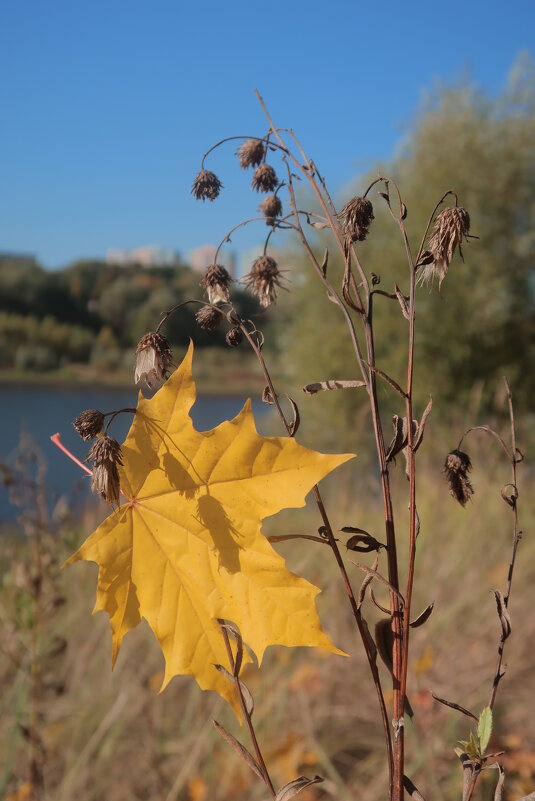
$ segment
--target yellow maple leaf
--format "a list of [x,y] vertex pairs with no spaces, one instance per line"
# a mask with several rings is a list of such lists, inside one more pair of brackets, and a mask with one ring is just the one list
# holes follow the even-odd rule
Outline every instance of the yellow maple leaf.
[[193,349],[192,345],[180,366],[151,400],[140,395],[132,426],[121,449],[124,463],[120,471],[121,490],[128,500],[102,523],[66,564],[81,560],[95,561],[99,566],[95,611],[104,610],[109,614],[115,663],[124,635],[145,617],[156,636],[166,659],[162,689],[175,674],[193,674],[201,688],[215,690],[238,709],[234,685],[214,667],[218,664],[229,666],[224,642],[217,618],[233,621],[260,662],[268,644],[318,646],[341,654],[321,628],[314,601],[319,589],[286,569],[284,559],[276,553],[261,531],[261,520],[283,508],[304,506],[305,495],[322,477],[353,455],[324,455],[298,445],[293,438],[261,437],[256,430],[249,400],[237,416],[207,432],[195,431],[189,412],[195,401],[195,386],[191,370]]

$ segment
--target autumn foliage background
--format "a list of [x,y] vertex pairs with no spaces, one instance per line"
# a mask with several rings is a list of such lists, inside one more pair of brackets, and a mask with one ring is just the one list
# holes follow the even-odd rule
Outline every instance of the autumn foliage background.
[[[516,570],[512,614],[518,622],[508,646],[508,668],[496,706],[494,751],[505,747],[510,799],[532,791],[535,781],[535,722],[532,699],[535,694],[533,588],[535,581],[535,547],[531,533],[535,516],[530,455],[533,443],[533,361],[535,354],[535,304],[533,274],[535,205],[532,143],[535,136],[535,101],[528,67],[522,67],[505,95],[494,102],[473,90],[445,90],[421,116],[399,158],[385,170],[399,179],[409,211],[408,225],[419,231],[430,205],[453,183],[472,216],[472,226],[480,241],[466,249],[465,264],[456,258],[441,299],[424,289],[419,292],[417,359],[420,403],[432,392],[434,407],[421,457],[418,507],[422,525],[414,604],[415,612],[435,600],[435,610],[428,623],[411,639],[412,671],[408,692],[417,715],[408,730],[409,771],[427,777],[420,791],[438,801],[458,797],[458,767],[452,748],[467,732],[456,714],[432,702],[430,690],[476,709],[485,704],[493,672],[498,630],[491,588],[501,583],[507,570],[510,542],[508,512],[498,492],[508,478],[508,468],[486,440],[471,446],[475,494],[467,510],[453,504],[442,475],[443,458],[469,424],[494,421],[498,428],[505,424],[501,374],[510,377],[518,413],[518,440],[529,462],[520,474],[520,524],[525,533]],[[29,716],[38,721],[41,765],[53,801],[133,801],[193,801],[264,798],[263,788],[213,731],[212,718],[224,716],[225,725],[236,734],[237,725],[221,699],[201,692],[191,679],[177,679],[159,696],[164,661],[147,626],[139,627],[126,638],[115,671],[111,674],[108,621],[102,614],[88,620],[96,576],[80,565],[62,574],[58,567],[103,516],[104,510],[91,502],[80,514],[65,509],[43,538],[39,562],[42,602],[38,611],[30,598],[37,563],[31,537],[2,535],[0,558],[1,687],[0,749],[6,758],[0,772],[0,800],[25,801]],[[318,545],[277,545],[291,569],[324,589],[318,603],[322,623],[334,642],[352,654],[347,660],[307,649],[268,649],[261,671],[245,676],[256,700],[255,722],[274,776],[279,785],[301,773],[325,775],[326,784],[303,791],[303,801],[330,797],[383,799],[386,780],[382,736],[372,688],[341,583]],[[267,347],[284,390],[296,395],[305,382],[343,375],[348,356],[335,317],[306,274],[291,242],[286,253],[293,283],[266,325]],[[381,530],[381,504],[369,450],[369,421],[349,392],[331,397],[301,400],[302,442],[311,447],[358,452],[359,459],[326,484],[327,501],[336,511],[336,527],[357,521],[370,531]],[[376,258],[383,282],[390,284],[398,266],[388,227],[376,220],[381,237],[366,244],[370,266]],[[313,510],[282,513],[266,524],[266,533],[314,532],[318,524]],[[386,315],[379,322],[378,360],[395,374],[399,332]],[[39,698],[32,698],[32,669],[39,663]],[[403,466],[395,471],[395,493],[403,490]],[[493,792],[481,781],[481,798]],[[237,354],[221,352],[233,364]]]

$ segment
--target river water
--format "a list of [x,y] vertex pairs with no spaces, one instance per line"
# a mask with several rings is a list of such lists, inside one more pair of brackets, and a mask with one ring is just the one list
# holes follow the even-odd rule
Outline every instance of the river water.
[[[48,466],[46,480],[51,506],[62,496],[76,496],[78,502],[82,502],[90,497],[89,478],[81,470],[53,445],[49,437],[57,432],[61,433],[61,441],[82,461],[86,459],[89,443],[83,443],[74,430],[72,422],[81,411],[88,408],[96,408],[106,412],[126,407],[135,407],[137,403],[137,391],[135,387],[131,389],[34,387],[0,384],[0,461],[12,461],[16,456],[22,434],[27,434],[43,454]],[[209,396],[200,395],[190,414],[196,428],[201,431],[210,429],[226,419],[230,419],[241,410],[245,397]],[[7,491],[0,483],[0,523],[15,520],[19,511],[11,505]],[[125,438],[132,420],[132,414],[119,415],[110,428],[110,434],[121,442]],[[268,407],[260,401],[253,401],[253,410],[257,421],[265,416]]]

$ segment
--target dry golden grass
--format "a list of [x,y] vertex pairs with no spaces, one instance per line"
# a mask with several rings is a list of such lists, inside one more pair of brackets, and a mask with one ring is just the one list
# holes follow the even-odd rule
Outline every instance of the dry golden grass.
[[[42,669],[42,687],[36,700],[36,726],[43,745],[38,755],[44,770],[45,798],[53,801],[215,801],[266,798],[262,784],[217,735],[212,724],[214,717],[249,746],[246,735],[222,700],[200,691],[192,679],[176,678],[162,694],[157,694],[163,665],[156,642],[145,624],[126,638],[115,672],[110,670],[111,642],[105,615],[90,616],[97,570],[81,563],[61,573],[55,567],[105,510],[88,510],[82,522],[64,524],[62,532],[42,546],[55,557],[46,575],[52,597],[65,596],[67,603],[44,611],[36,628],[20,567],[31,558],[28,543],[0,540],[0,562],[4,575],[0,598],[1,754],[0,799],[29,800],[27,730],[31,713],[32,640]],[[451,499],[441,472],[441,459],[422,455],[418,491],[421,525],[414,604],[415,615],[433,600],[436,606],[427,624],[411,634],[411,674],[408,690],[415,713],[414,723],[407,722],[407,771],[426,798],[441,801],[460,798],[460,770],[453,750],[458,739],[469,735],[469,719],[432,701],[430,690],[478,712],[487,702],[496,663],[499,628],[492,588],[504,588],[511,546],[511,514],[500,496],[500,487],[509,480],[508,467],[488,443],[478,442],[473,455],[475,497],[465,510]],[[327,546],[289,541],[276,546],[287,558],[290,567],[324,588],[318,604],[324,625],[336,643],[350,654],[349,659],[307,650],[269,649],[261,669],[249,671],[246,680],[256,700],[254,722],[274,782],[278,787],[300,774],[325,776],[326,782],[301,792],[301,801],[329,798],[376,801],[386,798],[385,752],[375,693],[345,595]],[[498,694],[491,750],[505,749],[507,799],[514,799],[535,787],[534,656],[535,545],[530,532],[535,516],[534,500],[529,493],[529,467],[521,466],[520,523],[526,534],[520,547],[511,602],[513,633],[506,646],[508,669]],[[333,479],[326,492],[334,526],[358,525],[382,538],[382,508],[356,465],[351,481]],[[266,524],[267,533],[313,533],[318,524],[314,508],[281,514]],[[405,509],[406,480],[398,463],[394,489],[399,509]],[[492,798],[494,775],[478,787],[479,798]],[[60,636],[67,640],[67,649],[54,657],[48,655]],[[397,519],[401,551],[409,516]],[[381,614],[367,602],[370,630]],[[348,562],[356,587],[363,575]],[[377,598],[387,604],[386,591],[375,584]]]

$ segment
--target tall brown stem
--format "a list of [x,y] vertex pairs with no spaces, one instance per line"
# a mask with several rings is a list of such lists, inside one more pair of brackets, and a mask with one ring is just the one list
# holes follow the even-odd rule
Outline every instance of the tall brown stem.
[[[368,388],[381,480],[385,520],[385,529],[387,544],[389,582],[398,591],[399,584],[393,507],[384,439],[377,395],[375,374],[371,368],[367,372],[358,351],[357,360]],[[393,656],[394,737],[394,751],[393,782],[390,787],[390,797],[395,801],[401,801],[403,794],[403,731],[398,722],[402,719],[404,704],[400,696],[400,691],[402,676],[402,622],[398,596],[391,592],[390,599],[392,626],[394,635]],[[333,212],[332,203],[325,199],[314,177],[315,167],[300,148],[304,166],[288,149],[286,155],[308,181],[323,210],[350,275],[352,287],[360,308],[364,309],[360,292],[352,275],[350,259],[338,223]],[[372,318],[368,307],[368,314],[362,318],[364,323],[368,362],[371,367],[375,367],[375,359]],[[284,141],[275,127],[263,100],[257,91],[257,96],[275,136],[283,148]],[[359,264],[359,269],[369,302],[370,296],[367,279]],[[307,254],[312,254],[306,242]],[[294,211],[296,206],[293,197]],[[291,186],[291,174],[289,180]]]
[[[368,630],[366,622],[362,616],[361,610],[357,602],[328,516],[318,486],[314,485],[312,490],[316,504],[321,516],[324,530],[327,536],[327,540],[334,554],[364,647],[378,698],[387,747],[390,789],[392,789],[394,770],[392,742],[388,717],[376,661],[375,647]],[[292,430],[284,414],[260,348],[245,326],[241,325],[241,329],[258,359],[273,401],[281,421],[288,435],[291,436]]]

